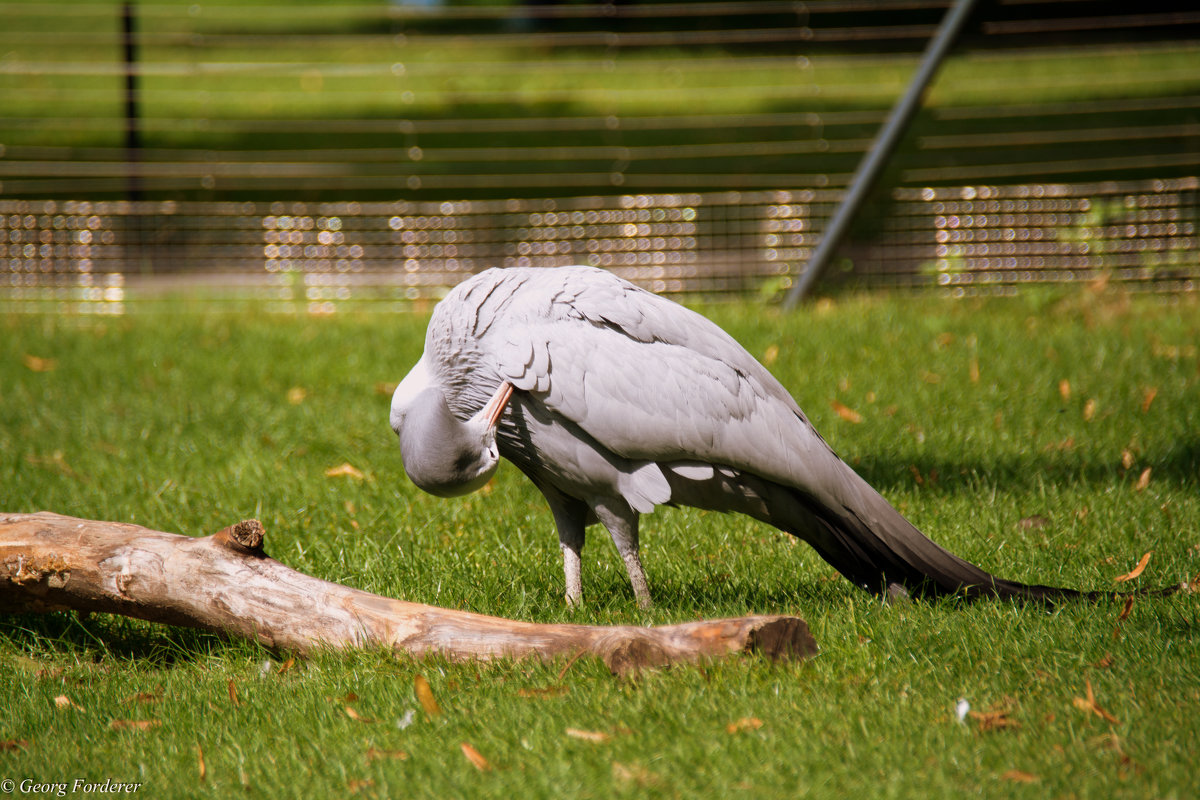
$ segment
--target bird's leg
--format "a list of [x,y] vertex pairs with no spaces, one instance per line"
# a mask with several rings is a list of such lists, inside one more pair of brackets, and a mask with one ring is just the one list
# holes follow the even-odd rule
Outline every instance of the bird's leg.
[[650,596],[647,580],[639,558],[638,513],[627,506],[619,509],[613,509],[606,505],[598,504],[594,508],[597,518],[608,530],[616,547],[624,562],[634,594],[641,608],[650,608],[653,604]]
[[575,608],[582,605],[581,558],[581,552],[585,539],[583,526],[579,526],[578,531],[568,531],[560,526],[559,530],[560,544],[563,560],[565,583],[565,598],[568,606]]
[[565,583],[565,598],[568,606],[575,608],[582,605],[581,563],[581,552],[585,542],[585,533],[586,507],[572,499],[557,497],[551,500],[551,494],[546,494],[556,524],[563,560]]

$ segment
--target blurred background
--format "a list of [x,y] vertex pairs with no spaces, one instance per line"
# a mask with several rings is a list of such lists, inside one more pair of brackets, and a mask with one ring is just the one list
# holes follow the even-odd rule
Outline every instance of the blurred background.
[[[401,310],[424,304],[464,277],[489,266],[591,264],[609,268],[658,292],[780,298],[803,269],[872,140],[912,77],[951,0],[746,0],[742,2],[245,2],[50,2],[0,2],[0,310],[118,314],[183,291],[216,307],[251,300],[282,311]],[[1062,0],[982,0],[974,11],[819,287],[886,287],[974,296],[1080,281],[1109,281],[1152,292],[1196,291],[1200,275],[1196,234],[1200,157],[1200,11],[1181,3]]]

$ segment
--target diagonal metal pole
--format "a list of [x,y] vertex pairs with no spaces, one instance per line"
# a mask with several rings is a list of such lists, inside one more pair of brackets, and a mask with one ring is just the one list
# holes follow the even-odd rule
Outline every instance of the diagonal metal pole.
[[783,309],[790,310],[807,297],[816,281],[825,270],[850,224],[907,128],[914,114],[921,106],[925,90],[937,72],[976,4],[976,0],[956,0],[955,4],[948,10],[932,40],[927,47],[918,69],[904,94],[897,102],[873,144],[856,171],[846,195],[823,232],[821,240],[800,278],[792,287],[784,300]]

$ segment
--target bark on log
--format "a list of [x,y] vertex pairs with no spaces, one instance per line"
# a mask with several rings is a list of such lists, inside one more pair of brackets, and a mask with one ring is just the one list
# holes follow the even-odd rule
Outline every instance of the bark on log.
[[772,658],[806,658],[818,651],[804,620],[787,616],[755,616],[652,627],[527,623],[392,599],[301,574],[268,557],[263,550],[263,528],[257,520],[246,520],[202,539],[167,533],[130,524],[87,520],[43,512],[34,514],[0,514],[0,612],[44,612],[70,609],[113,613],[167,624],[196,627],[257,641],[269,647],[303,653],[322,646],[343,647],[384,646],[416,656],[437,653],[453,658],[478,659],[596,655],[616,673],[743,652],[762,652]]

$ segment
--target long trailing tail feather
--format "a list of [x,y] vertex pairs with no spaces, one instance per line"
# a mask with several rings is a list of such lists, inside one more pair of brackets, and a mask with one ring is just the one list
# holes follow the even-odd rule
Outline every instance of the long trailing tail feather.
[[1023,599],[1049,602],[1080,597],[1083,593],[1072,589],[1016,582],[997,577],[943,548],[925,536],[889,506],[893,519],[886,525],[867,525],[851,510],[808,506],[812,521],[821,532],[815,537],[809,532],[791,531],[810,541],[819,554],[845,577],[870,592],[894,595],[899,592],[926,597],[960,595],[969,598]]
[[[1130,595],[1111,591],[1086,592],[1070,588],[1018,582],[996,576],[958,556],[928,538],[846,464],[835,457],[828,474],[834,475],[840,488],[817,495],[810,490],[790,487],[739,471],[721,468],[705,479],[689,478],[687,470],[676,465],[666,471],[673,504],[745,513],[808,542],[820,556],[854,584],[872,593],[888,596],[911,595],[929,598],[955,596],[971,599],[1009,599],[1051,603],[1078,599],[1093,600]],[[1132,593],[1170,595],[1178,586]]]
[[[863,509],[835,508],[798,495],[797,500],[805,510],[807,519],[798,521],[808,530],[789,530],[812,544],[821,556],[852,582],[869,591],[889,595],[904,593],[926,597],[959,596],[969,599],[1008,599],[1040,602],[1050,604],[1071,600],[1096,600],[1134,595],[1169,595],[1178,590],[1178,586],[1124,593],[1113,591],[1082,591],[1070,588],[1024,583],[997,577],[945,549],[924,535],[872,488],[855,475],[861,485],[858,497],[870,507]],[[863,516],[873,520],[873,524],[865,523]]]

